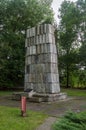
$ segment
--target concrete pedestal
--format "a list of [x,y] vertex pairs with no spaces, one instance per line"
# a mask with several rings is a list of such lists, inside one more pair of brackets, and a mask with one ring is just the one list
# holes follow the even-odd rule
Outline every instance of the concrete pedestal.
[[13,93],[12,98],[14,100],[21,100],[21,97],[24,96],[27,98],[27,101],[34,102],[40,102],[38,103],[43,102],[53,102],[57,101],[64,100],[67,98],[67,94],[66,93],[62,93],[50,94],[44,94],[42,93],[38,94],[40,93],[35,93],[32,91],[30,92],[17,92]]
[[31,98],[27,99],[32,102],[54,102],[62,100],[65,100],[67,98],[67,94],[66,93],[62,93],[50,94],[41,94],[38,93],[34,94]]

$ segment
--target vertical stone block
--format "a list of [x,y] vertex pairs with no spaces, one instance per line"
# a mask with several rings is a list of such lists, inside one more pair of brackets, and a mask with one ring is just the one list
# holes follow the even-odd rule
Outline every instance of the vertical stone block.
[[60,91],[60,89],[59,84],[51,84],[50,89],[50,93],[59,93]]
[[41,46],[40,45],[41,44],[37,45],[37,54],[40,54],[41,52]]
[[31,64],[35,64],[35,56],[33,54],[31,57]]
[[29,38],[30,36],[30,29],[27,29],[27,33],[26,37]]
[[40,25],[40,33],[43,34],[44,30],[44,25]]
[[52,53],[51,55],[50,53],[50,57],[51,63],[57,63],[57,55]]
[[30,39],[30,46],[34,45],[34,40],[32,36]]
[[52,38],[52,34],[46,34],[46,43],[53,43]]
[[31,56],[28,56],[27,59],[27,63],[28,65],[31,64]]
[[31,54],[36,55],[36,46],[32,46],[33,53]]
[[55,63],[51,63],[51,72],[53,73],[57,73],[58,75],[58,71],[57,64]]
[[27,38],[27,47],[30,47],[30,38]]
[[27,46],[27,38],[25,41],[25,49]]
[[35,36],[36,35],[35,31],[35,27],[33,27],[32,30],[32,36]]
[[59,83],[59,74],[56,74],[56,83]]
[[26,55],[28,55],[26,56],[30,55],[30,47],[27,47]]
[[38,41],[38,36],[36,36],[35,40],[36,38],[36,46],[39,42]]
[[35,64],[31,64],[30,69],[31,74],[35,74],[36,72],[36,65]]
[[26,68],[26,73],[29,74],[30,72],[30,65],[27,65]]
[[25,68],[25,74],[27,74],[26,69],[26,65]]
[[47,33],[52,33],[52,26],[49,24],[47,24]]
[[37,93],[46,93],[45,88],[45,84],[42,83],[38,83],[37,86]]
[[47,30],[47,24],[44,24],[43,27],[43,33],[46,34]]
[[43,36],[42,35],[38,36],[40,37],[40,42],[38,43],[42,44],[43,40]]
[[31,83],[35,83],[36,82],[35,79],[35,74],[28,74],[28,78],[29,78],[28,82]]
[[46,43],[46,34],[43,34],[42,37],[42,43]]
[[37,29],[36,34],[39,35],[40,35],[40,25],[39,25],[35,28]]
[[40,35],[38,35],[38,43],[36,44],[40,44]]
[[25,61],[25,68],[28,63],[28,58],[26,56]]
[[53,33],[52,38],[52,43],[55,44],[55,38]]
[[26,84],[25,82],[25,90],[28,89],[33,89],[34,88],[33,83],[31,83],[27,82]]
[[45,65],[45,72],[47,73],[51,72],[50,69],[50,65],[51,64],[47,63]]
[[41,54],[45,53],[44,52],[44,46],[45,45],[41,44]]
[[25,82],[28,82],[28,74],[25,74]]
[[57,51],[56,46],[57,45],[53,44],[53,53],[57,54]]
[[47,44],[44,44],[44,53],[47,53]]
[[30,47],[30,55],[34,54],[33,53],[33,49],[31,45]]
[[53,44],[47,44],[48,48],[48,53],[54,53]]

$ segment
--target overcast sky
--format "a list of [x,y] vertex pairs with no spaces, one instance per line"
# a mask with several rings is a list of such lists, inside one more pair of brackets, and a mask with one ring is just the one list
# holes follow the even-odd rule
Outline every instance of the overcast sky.
[[[57,22],[58,24],[59,21],[57,17],[58,15],[58,10],[62,2],[63,1],[65,0],[53,0],[52,6],[55,13],[55,19]],[[77,0],[68,0],[71,1],[75,2]]]

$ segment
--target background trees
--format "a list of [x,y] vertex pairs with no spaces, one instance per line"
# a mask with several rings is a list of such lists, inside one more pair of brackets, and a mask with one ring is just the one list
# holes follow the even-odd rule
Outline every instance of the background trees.
[[86,87],[86,73],[85,75],[86,69],[86,49],[86,1],[84,0],[79,0],[75,3],[71,2],[65,0],[62,4],[60,10],[60,17],[59,15],[60,21],[58,33],[59,37],[59,57],[60,77],[62,86],[71,87]]
[[51,23],[53,20],[53,13],[51,8],[51,4],[52,0],[0,0],[0,86],[8,87],[13,86],[20,84],[21,85],[24,81],[23,82],[24,70],[24,65],[25,47],[24,48],[26,33],[27,28],[29,28],[43,22],[46,22]]
[[[24,45],[25,41],[27,27],[28,28],[35,26],[40,23],[51,23],[54,21],[53,18],[53,12],[51,8],[51,6],[52,0],[0,0],[0,86],[11,87],[11,86],[20,85],[24,82],[24,69],[25,49]],[[59,25],[57,29],[58,31],[56,35],[59,44],[58,46],[59,62],[60,78],[61,84],[62,86],[71,87],[80,87],[85,88],[86,86],[86,34],[86,0],[77,0],[77,2],[71,2],[64,0],[61,6],[59,11],[60,13],[59,17],[60,21]]]

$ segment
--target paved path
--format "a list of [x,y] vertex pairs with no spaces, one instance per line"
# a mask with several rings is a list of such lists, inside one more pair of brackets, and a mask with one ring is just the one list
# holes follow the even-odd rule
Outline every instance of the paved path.
[[[75,112],[82,111],[86,110],[86,97],[82,98],[83,97],[75,97],[75,98],[68,100],[55,102],[49,103],[37,103],[27,102],[27,109],[36,111],[40,111],[46,114],[47,114],[52,117],[59,117],[63,115],[64,115],[65,112],[71,110]],[[0,106],[6,106],[15,107],[19,107],[20,109],[21,103],[20,101],[11,100],[9,97],[5,96],[6,97],[0,96]]]
[[55,117],[51,117],[47,118],[43,124],[39,126],[36,130],[51,130],[52,128],[52,124],[58,119]]
[[[40,111],[44,113],[49,115],[49,119],[48,117],[43,124],[36,129],[37,130],[51,130],[51,127],[54,121],[55,123],[56,119],[57,118],[58,118],[63,115],[64,115],[65,112],[69,110],[71,110],[75,112],[83,111],[86,110],[86,97],[84,98],[80,97],[76,98],[78,97],[74,97],[74,98],[69,100],[61,101],[50,103],[35,103],[27,102],[27,109],[36,111]],[[16,101],[12,100],[7,96],[3,97],[4,96],[0,96],[0,106],[6,106],[15,107],[19,107],[20,109],[21,103],[20,101]]]

